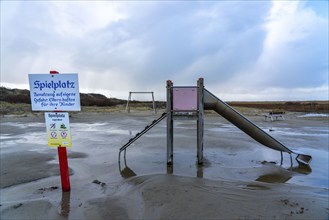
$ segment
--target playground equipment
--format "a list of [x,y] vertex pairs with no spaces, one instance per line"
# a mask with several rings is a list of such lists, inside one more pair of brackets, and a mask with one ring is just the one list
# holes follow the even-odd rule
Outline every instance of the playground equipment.
[[126,165],[126,149],[135,141],[166,117],[167,117],[167,166],[173,165],[173,120],[197,120],[197,159],[199,164],[203,164],[203,144],[204,110],[213,110],[233,124],[255,140],[265,146],[281,152],[281,165],[283,161],[283,151],[290,155],[291,166],[293,165],[292,160],[292,154],[297,154],[296,160],[301,163],[306,165],[310,163],[312,157],[303,153],[291,150],[268,134],[252,122],[206,89],[204,87],[204,82],[202,77],[197,82],[197,86],[173,86],[173,83],[169,79],[167,82],[167,105],[166,112],[157,119],[155,120],[141,132],[131,139],[124,146],[120,148],[119,155],[119,170],[120,168],[121,152],[124,151],[124,159]]
[[132,94],[151,94],[152,98],[152,105],[154,113],[155,115],[156,113],[156,108],[154,98],[154,92],[129,92],[129,95],[127,100],[126,109],[127,112],[130,113],[130,109],[129,102],[130,104]]
[[274,112],[276,111],[273,111],[269,112],[270,113],[264,115],[266,121],[268,117],[273,123],[274,120],[278,120],[280,117],[283,121],[284,120],[284,116],[285,112],[280,111]]

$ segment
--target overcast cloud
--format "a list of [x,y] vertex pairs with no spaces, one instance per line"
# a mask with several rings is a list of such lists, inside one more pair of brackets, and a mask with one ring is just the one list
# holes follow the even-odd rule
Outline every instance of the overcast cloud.
[[140,2],[82,1],[1,1],[1,85],[9,87],[28,88],[28,73],[47,73],[51,70],[56,70],[62,73],[79,73],[80,88],[82,92],[100,92],[110,97],[127,98],[129,91],[154,91],[157,99],[165,100],[165,88],[166,80],[171,79],[175,85],[196,85],[197,78],[204,77],[206,88],[225,100],[328,100],[328,1],[242,1],[160,2],[144,1]]

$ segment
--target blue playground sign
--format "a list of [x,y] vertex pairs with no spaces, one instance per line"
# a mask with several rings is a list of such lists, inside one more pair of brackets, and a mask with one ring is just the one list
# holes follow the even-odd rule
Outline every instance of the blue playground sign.
[[80,99],[78,78],[78,74],[29,74],[30,93],[31,97],[32,111],[80,111]]

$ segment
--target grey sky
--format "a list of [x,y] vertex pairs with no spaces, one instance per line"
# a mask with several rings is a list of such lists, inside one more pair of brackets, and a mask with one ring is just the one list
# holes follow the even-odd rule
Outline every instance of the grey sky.
[[1,1],[1,85],[11,87],[28,88],[28,73],[46,73],[54,69],[64,73],[79,73],[80,88],[82,92],[100,92],[110,97],[126,98],[129,91],[154,91],[156,98],[165,100],[165,81],[170,78],[176,85],[195,85],[198,78],[203,76],[207,88],[225,100],[301,100],[328,99],[328,1],[226,1],[176,2],[136,1],[130,2],[92,1]]

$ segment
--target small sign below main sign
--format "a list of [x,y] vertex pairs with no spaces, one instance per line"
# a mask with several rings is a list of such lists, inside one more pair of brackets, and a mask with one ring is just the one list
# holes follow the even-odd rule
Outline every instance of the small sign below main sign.
[[67,112],[45,112],[45,119],[47,131],[48,141],[48,145],[51,147],[71,147],[72,143],[70,131],[69,116]]
[[30,94],[31,97],[32,111],[55,111],[59,110],[64,111],[81,111],[80,102],[80,98],[78,78],[78,74],[29,74]]

